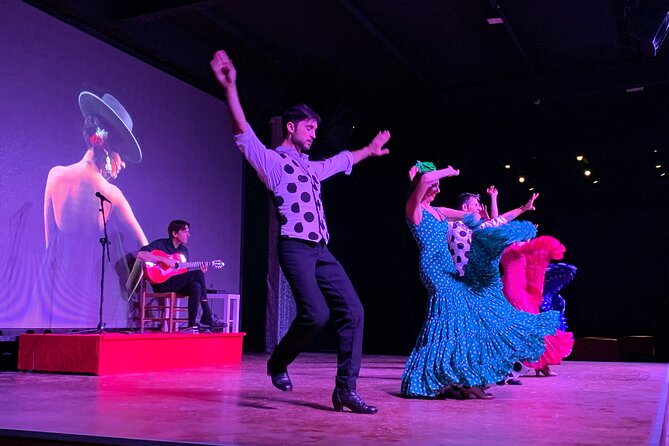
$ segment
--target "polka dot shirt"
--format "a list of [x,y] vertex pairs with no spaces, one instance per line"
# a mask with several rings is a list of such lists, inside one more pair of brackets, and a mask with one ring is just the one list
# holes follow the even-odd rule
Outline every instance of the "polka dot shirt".
[[[453,259],[454,264],[457,271],[460,276],[464,276],[464,269],[469,260],[472,241],[472,230],[466,224],[461,221],[454,221],[449,223],[448,233],[447,237],[450,253]],[[506,219],[501,216],[487,221],[482,224],[480,228],[491,227],[496,227],[507,223]]]
[[331,158],[321,161],[310,161],[307,155],[298,153],[294,148],[281,146],[274,150],[269,150],[262,144],[249,125],[246,132],[235,136],[235,141],[239,148],[266,186],[273,194],[278,213],[282,236],[317,242],[322,240],[327,243],[329,239],[321,193],[321,182],[332,175],[342,172],[350,174],[354,162],[350,151],[343,151]]

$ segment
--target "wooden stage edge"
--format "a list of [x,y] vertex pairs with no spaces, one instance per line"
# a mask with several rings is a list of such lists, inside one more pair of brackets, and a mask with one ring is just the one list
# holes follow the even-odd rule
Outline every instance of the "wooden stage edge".
[[308,353],[299,356],[289,369],[294,386],[293,392],[280,392],[271,385],[265,370],[267,354],[245,354],[239,363],[160,372],[124,373],[95,376],[80,374],[0,372],[0,444],[57,446],[64,445],[233,445],[256,446],[280,445],[371,446],[390,444],[394,446],[463,445],[469,446],[530,444],[534,446],[593,445],[634,445],[667,446],[667,393],[669,389],[669,363],[614,363],[567,361],[553,369],[559,376],[549,378],[523,377],[521,386],[493,386],[490,390],[496,397],[491,400],[427,400],[402,398],[399,392],[406,357],[382,356],[364,356],[358,389],[367,402],[378,405],[380,412],[374,416],[335,412],[329,400],[336,370],[336,355]]
[[38,371],[103,375],[122,373],[135,373],[193,368],[240,363],[242,355],[242,343],[245,333],[173,333],[146,333],[122,334],[116,333],[94,334],[24,334],[19,336],[18,369],[24,371]]

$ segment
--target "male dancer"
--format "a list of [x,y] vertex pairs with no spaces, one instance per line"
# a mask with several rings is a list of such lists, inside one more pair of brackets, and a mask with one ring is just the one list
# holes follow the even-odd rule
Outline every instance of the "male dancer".
[[383,147],[391,135],[386,131],[380,132],[368,146],[353,152],[343,151],[331,158],[318,162],[309,161],[307,154],[315,138],[320,117],[304,103],[294,106],[285,111],[282,118],[283,142],[276,150],[269,150],[260,142],[247,122],[237,94],[235,67],[224,50],[215,53],[210,65],[226,95],[227,103],[232,119],[233,131],[237,145],[274,197],[279,215],[281,227],[281,236],[278,243],[279,262],[292,289],[296,302],[297,314],[288,331],[276,347],[267,364],[267,371],[274,386],[283,391],[291,391],[293,386],[286,369],[330,319],[334,323],[338,337],[337,372],[332,400],[335,410],[342,411],[345,406],[355,413],[376,414],[378,408],[366,404],[357,393],[356,384],[361,363],[364,311],[359,299],[344,269],[329,251],[327,245],[329,237],[321,197],[321,181],[339,172],[350,173],[353,165],[370,156],[383,156],[390,152]]
[[[461,221],[454,221],[449,224],[448,235],[448,241],[450,252],[453,258],[455,266],[460,276],[464,276],[465,272],[464,269],[468,261],[468,256],[471,246],[472,230],[465,224]],[[484,222],[480,227],[495,227],[510,222],[525,212],[531,210],[535,210],[534,201],[538,198],[539,194],[535,192],[526,204],[498,216],[497,203],[497,198],[498,192],[494,186],[491,186],[486,190],[491,197],[491,218]],[[480,204],[480,195],[471,193],[463,193],[458,197],[456,209],[467,212],[472,212],[481,215],[486,213],[485,208]]]

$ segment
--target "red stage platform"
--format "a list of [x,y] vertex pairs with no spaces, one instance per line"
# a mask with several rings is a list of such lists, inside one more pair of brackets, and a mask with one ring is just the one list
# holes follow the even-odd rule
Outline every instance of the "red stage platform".
[[23,370],[32,370],[54,372],[83,373],[101,375],[183,369],[239,363],[242,355],[242,344],[244,333],[186,334],[110,334],[24,334],[19,337],[19,354],[18,369]]

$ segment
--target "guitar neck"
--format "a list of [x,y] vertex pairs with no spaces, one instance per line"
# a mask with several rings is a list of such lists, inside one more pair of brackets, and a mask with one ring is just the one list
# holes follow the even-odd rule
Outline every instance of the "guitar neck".
[[179,268],[195,268],[199,267],[202,265],[208,266],[206,267],[212,266],[213,262],[211,261],[196,261],[194,262],[179,262],[179,265],[178,263]]

